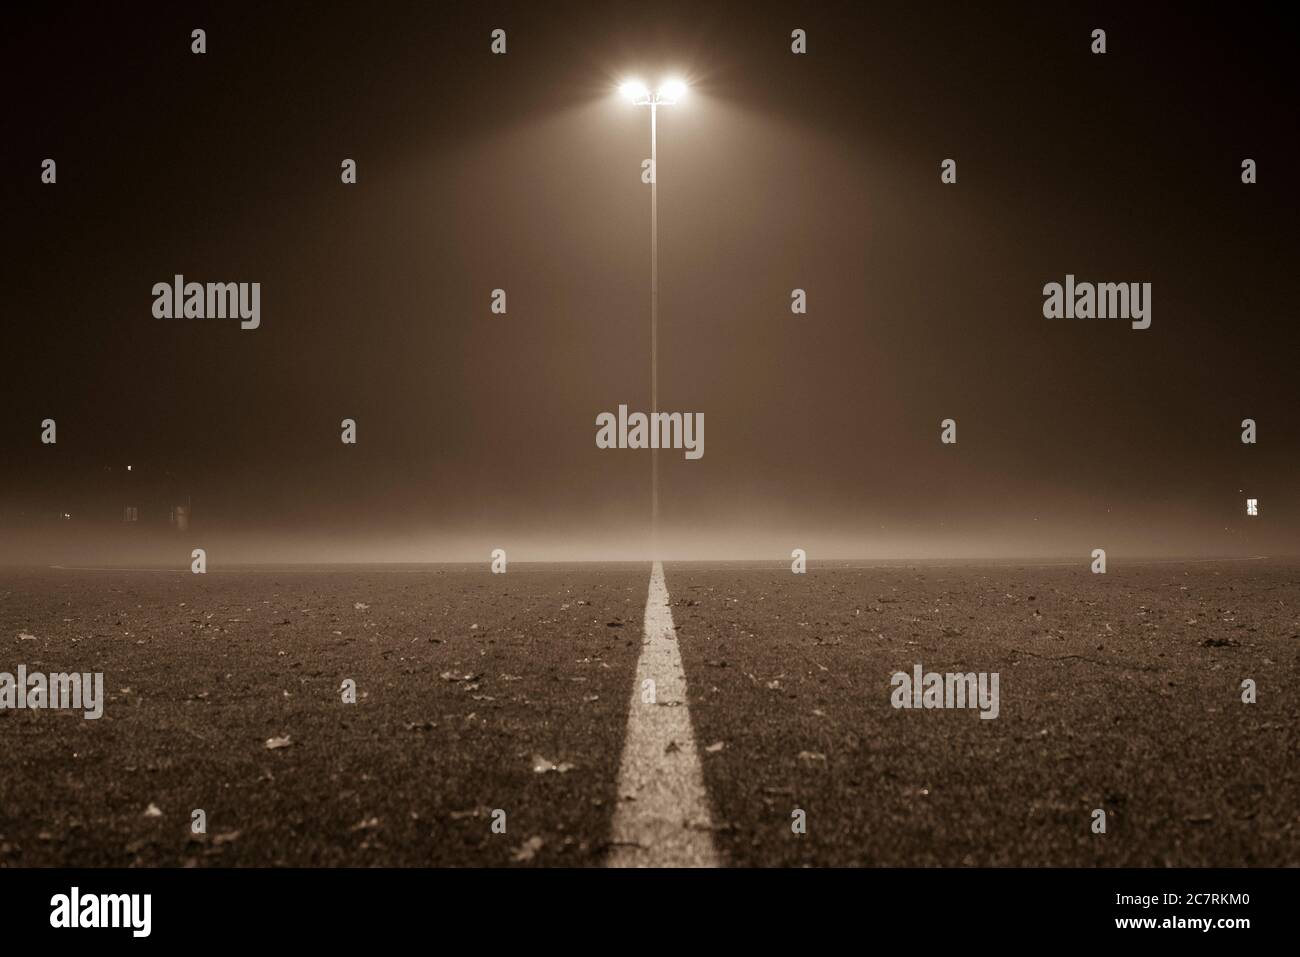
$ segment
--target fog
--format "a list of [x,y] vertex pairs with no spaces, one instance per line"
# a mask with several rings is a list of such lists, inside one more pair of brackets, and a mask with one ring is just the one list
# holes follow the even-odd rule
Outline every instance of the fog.
[[[195,546],[213,562],[483,562],[499,546],[517,561],[692,559],[899,558],[1147,556],[1246,556],[1300,551],[1293,299],[1295,186],[1284,182],[1295,142],[1281,63],[1243,62],[1241,43],[1218,22],[1128,11],[1107,16],[1114,52],[1090,58],[1084,17],[1070,35],[1025,7],[957,12],[828,4],[796,13],[811,42],[806,58],[788,52],[792,13],[781,5],[499,6],[488,12],[469,5],[395,11],[358,29],[354,12],[276,7],[228,20],[207,14],[210,53],[189,54],[190,15],[160,7],[129,28],[114,13],[73,11],[18,27],[5,41],[6,60],[51,78],[19,106],[7,136],[3,199],[22,246],[8,284],[10,353],[0,436],[0,562],[186,565]],[[649,149],[648,113],[616,97],[619,79],[685,76],[690,96],[659,113],[659,408],[704,414],[708,448],[699,460],[660,451],[662,523],[651,539],[649,450],[597,448],[596,417],[621,405],[649,409],[649,193],[638,174]],[[1070,273],[1090,280],[1152,283],[1152,325],[1043,318],[1043,286]],[[154,317],[150,288],[179,274],[199,282],[260,282],[260,325]],[[1254,187],[1238,180],[1245,154],[1266,170]],[[58,185],[39,183],[39,159],[58,157]],[[508,27],[509,54],[490,55],[488,33]],[[957,159],[957,184],[940,184],[940,160]],[[357,185],[340,183],[342,159],[357,160]],[[1258,444],[1239,441],[1245,417],[1258,422]],[[790,313],[793,289],[807,291],[807,315]],[[488,309],[495,288],[508,292],[506,315]],[[57,444],[40,442],[45,418],[57,420]],[[356,421],[356,445],[339,441],[343,419]],[[956,444],[940,443],[942,420],[956,421]]]

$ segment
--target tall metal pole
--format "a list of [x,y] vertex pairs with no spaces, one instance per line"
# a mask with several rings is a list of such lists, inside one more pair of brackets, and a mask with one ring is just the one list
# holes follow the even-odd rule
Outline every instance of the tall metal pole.
[[[658,287],[657,187],[657,105],[652,98],[650,105],[651,127],[651,167],[652,171],[651,186],[651,414],[658,412],[657,362]],[[659,486],[658,449],[652,446],[652,549],[655,558],[659,558],[659,527]],[[651,417],[652,428],[657,420]]]

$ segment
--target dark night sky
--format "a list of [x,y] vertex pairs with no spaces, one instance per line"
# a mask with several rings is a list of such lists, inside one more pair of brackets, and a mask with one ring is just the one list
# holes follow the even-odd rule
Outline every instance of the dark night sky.
[[[876,5],[872,4],[543,3],[506,4],[235,4],[60,8],[13,22],[2,41],[8,99],[1,185],[6,231],[4,415],[0,421],[0,561],[44,556],[55,534],[33,520],[83,501],[111,467],[174,473],[194,497],[194,543],[221,542],[238,559],[481,559],[499,545],[517,559],[627,557],[645,551],[650,453],[595,448],[596,413],[649,406],[649,196],[638,169],[648,150],[648,114],[613,95],[622,77],[687,76],[693,93],[660,119],[660,407],[706,414],[704,459],[662,453],[664,536],[670,556],[779,558],[802,546],[814,557],[1077,555],[1099,546],[1130,556],[1272,554],[1300,552],[1300,389],[1296,377],[1296,101],[1293,36],[1260,7],[1193,13],[1156,4]],[[1041,286],[1071,272],[1081,279],[1153,283],[1153,325],[1043,319]],[[178,273],[197,281],[260,281],[263,325],[154,319],[150,287]],[[59,528],[59,549],[115,549],[120,529]],[[58,446],[40,445],[39,422],[58,419]],[[508,316],[488,313],[493,287],[508,290]],[[339,443],[341,418],[358,420],[358,446]],[[809,315],[789,314],[793,287],[808,290]],[[492,28],[508,30],[508,55],[488,53]],[[939,444],[939,421],[957,419],[958,445]],[[1241,445],[1239,422],[1257,419],[1260,444]],[[788,52],[793,27],[808,30],[809,54]],[[359,184],[339,183],[342,158],[358,160]],[[1242,158],[1258,160],[1260,183],[1240,184]],[[1093,27],[1108,30],[1108,54],[1088,52]],[[957,159],[958,185],[940,184],[939,162]],[[39,183],[43,158],[58,160],[57,186]],[[189,53],[192,28],[207,29],[208,54]],[[1260,499],[1260,517],[1245,517],[1246,495]]]

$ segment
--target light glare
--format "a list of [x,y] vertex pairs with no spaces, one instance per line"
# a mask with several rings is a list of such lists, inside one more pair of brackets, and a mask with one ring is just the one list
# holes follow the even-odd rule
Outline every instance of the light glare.
[[659,94],[662,99],[668,102],[677,101],[685,96],[687,88],[685,83],[681,79],[674,78],[665,81],[660,87]]
[[638,80],[628,80],[621,85],[620,92],[628,101],[634,104],[647,97],[649,92],[645,84]]

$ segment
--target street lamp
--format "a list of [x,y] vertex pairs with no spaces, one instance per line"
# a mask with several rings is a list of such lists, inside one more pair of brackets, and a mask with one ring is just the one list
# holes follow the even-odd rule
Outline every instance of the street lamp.
[[[671,78],[662,83],[657,91],[653,92],[640,80],[630,79],[621,85],[620,92],[633,106],[650,106],[650,130],[651,242],[651,415],[658,412],[657,389],[658,246],[657,237],[657,108],[677,103],[686,95],[686,85],[681,79]],[[652,447],[652,526],[653,548],[658,558],[659,482],[657,448]]]

